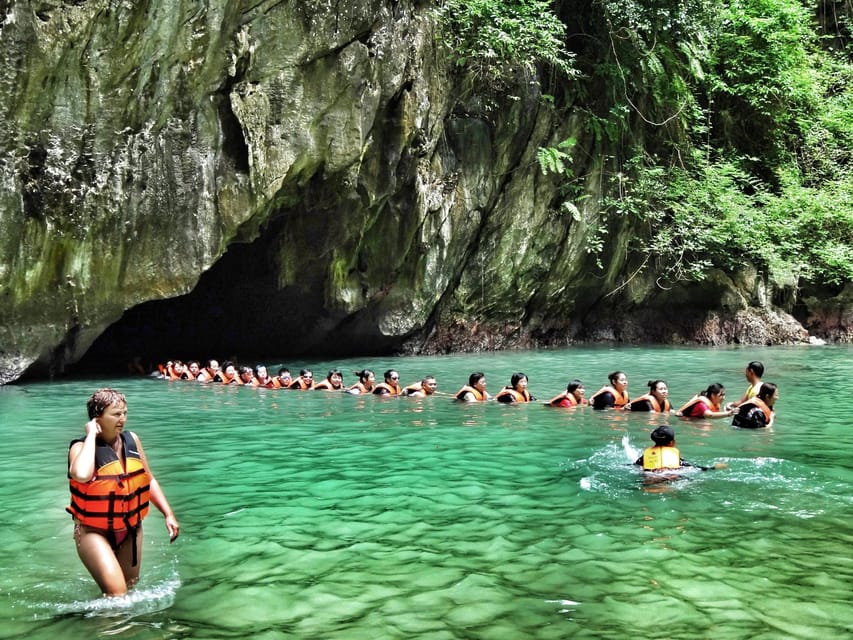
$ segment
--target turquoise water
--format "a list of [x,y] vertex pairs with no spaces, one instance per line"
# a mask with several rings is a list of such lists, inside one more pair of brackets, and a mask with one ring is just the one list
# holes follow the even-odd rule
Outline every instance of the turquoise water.
[[[687,422],[671,417],[684,458],[699,464],[727,462],[728,470],[695,473],[667,485],[646,485],[630,462],[649,441],[648,432],[661,421],[646,414],[547,409],[541,405],[457,404],[442,396],[413,400],[206,386],[141,379],[93,379],[0,387],[0,505],[0,638],[498,638],[820,638],[853,636],[851,486],[853,471],[853,429],[846,409],[853,394],[853,350],[841,347],[749,349],[629,348],[625,347],[379,360],[287,363],[293,371],[306,363],[321,375],[328,367],[398,369],[405,384],[434,373],[443,392],[457,391],[472,370],[485,370],[493,394],[518,369],[530,375],[530,390],[543,402],[559,392],[570,378],[581,377],[591,394],[614,368],[628,372],[630,395],[641,395],[649,378],[665,378],[676,406],[713,381],[723,382],[734,400],[744,391],[744,363],[758,358],[767,364],[765,379],[781,385],[777,422],[771,431],[734,430],[724,420]],[[86,397],[99,386],[115,386],[129,396],[129,427],[140,435],[153,468],[182,525],[182,536],[170,546],[161,514],[154,510],[147,520],[141,584],[127,599],[103,600],[74,552],[65,476],[67,441],[83,433]]]

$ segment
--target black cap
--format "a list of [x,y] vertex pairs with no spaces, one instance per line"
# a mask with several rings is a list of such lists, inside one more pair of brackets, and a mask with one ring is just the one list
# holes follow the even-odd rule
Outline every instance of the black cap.
[[669,426],[665,425],[661,425],[651,432],[650,436],[652,441],[653,441],[658,445],[664,445],[674,440],[675,436],[674,430]]

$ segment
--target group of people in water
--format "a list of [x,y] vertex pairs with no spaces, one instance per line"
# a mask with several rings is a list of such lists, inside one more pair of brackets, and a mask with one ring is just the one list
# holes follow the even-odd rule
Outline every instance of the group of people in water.
[[[142,549],[142,521],[152,504],[163,513],[171,542],[180,534],[180,525],[149,466],[139,436],[124,429],[127,418],[126,396],[112,389],[98,389],[87,401],[88,418],[84,436],[71,440],[68,453],[68,477],[71,499],[67,509],[74,521],[74,537],[79,557],[106,596],[123,596],[138,580]],[[545,403],[547,407],[564,408],[584,407],[672,414],[686,418],[718,418],[733,416],[733,426],[752,428],[772,426],[778,391],[776,385],[760,380],[765,368],[758,361],[748,363],[745,372],[749,385],[742,398],[726,404],[724,386],[714,383],[676,410],[669,402],[667,385],[662,379],[648,382],[648,392],[632,399],[627,392],[628,381],[625,372],[617,371],[609,375],[609,382],[587,399],[583,382],[571,380],[565,390]],[[160,367],[159,376],[169,380],[194,380],[202,383],[247,385],[277,389],[338,391],[353,394],[420,397],[435,395],[437,387],[436,377],[428,376],[403,388],[398,371],[389,368],[377,384],[374,372],[368,369],[355,372],[358,381],[347,387],[338,368],[330,371],[322,381],[315,380],[311,369],[301,369],[296,378],[284,367],[272,378],[264,366],[246,367],[211,360],[202,368],[198,362],[169,362]],[[529,403],[537,400],[528,390],[528,377],[522,372],[513,373],[509,383],[492,396],[486,389],[486,374],[476,371],[452,397],[459,402]],[[683,460],[675,443],[674,429],[663,424],[650,433],[653,444],[634,462],[651,475],[693,466]],[[702,470],[725,467],[719,464]]]
[[[758,361],[748,363],[744,373],[749,385],[740,399],[726,404],[726,387],[715,382],[691,398],[678,409],[674,408],[669,400],[667,383],[661,379],[648,381],[648,392],[632,399],[628,394],[628,377],[623,371],[616,371],[608,375],[609,382],[587,398],[584,384],[578,379],[570,380],[565,390],[546,402],[546,406],[564,408],[590,406],[595,409],[607,409],[672,414],[687,418],[721,418],[732,417],[734,426],[745,428],[760,428],[772,426],[775,415],[773,407],[778,397],[778,390],[775,384],[763,381],[764,365]],[[387,396],[425,397],[437,393],[437,379],[431,375],[406,386],[401,386],[399,373],[395,368],[384,371],[382,382],[377,382],[375,373],[370,369],[355,371],[356,383],[346,386],[340,369],[331,369],[322,380],[316,380],[312,370],[304,367],[295,377],[288,368],[280,368],[275,376],[271,376],[266,366],[236,366],[229,361],[220,365],[217,360],[209,360],[203,367],[197,360],[184,363],[178,360],[167,362],[158,368],[158,375],[167,380],[193,380],[198,382],[282,389],[330,391]],[[525,403],[537,401],[528,389],[528,377],[522,372],[513,373],[508,384],[492,396],[486,389],[486,375],[482,372],[472,372],[468,380],[452,397],[458,401],[473,402]]]

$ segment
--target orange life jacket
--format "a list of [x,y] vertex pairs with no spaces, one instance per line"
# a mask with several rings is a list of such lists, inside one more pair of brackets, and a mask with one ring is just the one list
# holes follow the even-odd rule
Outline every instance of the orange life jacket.
[[[124,464],[113,448],[105,444],[97,444],[95,451],[95,473],[89,482],[79,482],[69,476],[71,504],[65,509],[83,525],[103,531],[133,530],[137,528],[149,511],[150,474],[146,471],[135,440],[129,432],[122,432],[121,436],[124,449]],[[83,440],[73,440],[71,446]]]
[[219,371],[213,378],[213,381],[221,382],[221,383],[226,385],[231,384],[242,384],[242,382],[239,378],[239,375],[235,373],[233,376],[228,374],[223,371]]
[[745,406],[752,405],[756,406],[761,409],[764,414],[767,425],[770,425],[773,415],[773,410],[761,399],[757,397],[754,397],[739,405],[739,408]]
[[667,397],[664,400],[664,405],[662,408],[656,397],[651,394],[645,394],[633,399],[631,404],[642,401],[649,401],[653,411],[659,413],[664,412],[668,413],[671,409],[671,404]]
[[174,366],[170,366],[166,368],[165,375],[170,381],[184,379],[185,370],[179,374],[174,368]]
[[699,402],[703,402],[708,405],[711,411],[717,412],[721,410],[719,405],[712,402],[708,397],[701,395],[696,395],[686,403],[677,411],[678,415],[683,415],[686,410]]
[[415,393],[422,393],[426,395],[422,381],[418,381],[407,386],[402,389],[401,395],[411,395]]
[[218,375],[214,371],[207,367],[201,369],[199,374],[196,379],[200,382],[213,382],[216,375]]
[[288,389],[301,390],[309,390],[314,388],[313,379],[310,384],[304,380],[300,375],[299,377],[293,379],[288,388]]
[[342,390],[342,386],[337,388],[333,386],[330,380],[325,379],[314,385],[313,390],[319,390],[338,391]]
[[372,392],[375,387],[371,387],[369,388],[365,386],[365,384],[360,381],[349,387],[348,391],[352,392],[356,391],[361,394],[368,394]]
[[619,392],[613,386],[605,385],[589,398],[589,402],[592,403],[595,398],[603,393],[608,392],[614,397],[614,408],[621,409],[630,401],[627,392]]
[[649,471],[656,471],[664,469],[677,469],[682,467],[679,448],[670,446],[653,446],[645,449],[643,453],[643,469]]
[[487,399],[485,394],[473,387],[466,385],[459,390],[455,396],[456,400],[464,400],[464,396],[468,393],[471,393],[474,397],[475,401],[484,401]]
[[499,399],[503,397],[511,396],[515,402],[520,403],[531,402],[531,395],[525,388],[524,392],[520,392],[511,387],[505,387],[495,396],[495,400],[500,401]]
[[380,395],[386,395],[381,393],[381,390],[387,390],[389,395],[396,396],[401,394],[401,388],[397,385],[393,386],[385,382],[383,382],[375,385],[372,391],[373,394]]

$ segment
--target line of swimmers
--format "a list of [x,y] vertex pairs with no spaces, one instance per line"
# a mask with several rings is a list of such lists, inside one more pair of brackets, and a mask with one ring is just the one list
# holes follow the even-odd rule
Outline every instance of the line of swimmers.
[[[564,408],[590,406],[595,409],[606,409],[673,414],[686,418],[733,418],[732,425],[744,428],[760,428],[772,426],[775,418],[774,405],[779,396],[776,384],[761,381],[765,369],[761,362],[753,361],[748,364],[744,372],[749,385],[740,400],[724,404],[727,391],[721,383],[713,383],[692,397],[677,410],[673,408],[668,397],[668,388],[665,380],[649,380],[647,393],[631,399],[627,393],[628,379],[624,372],[616,371],[608,375],[609,382],[587,399],[584,384],[576,379],[569,382],[565,390],[546,402],[546,406]],[[348,387],[343,383],[343,375],[339,369],[331,369],[323,380],[315,380],[312,369],[303,368],[295,378],[287,368],[281,368],[275,376],[270,376],[266,366],[260,364],[254,368],[226,362],[220,367],[218,360],[211,360],[203,367],[196,361],[182,362],[177,360],[168,362],[159,368],[161,377],[168,380],[193,380],[203,383],[217,383],[281,389],[338,391],[356,395],[427,397],[437,392],[437,379],[430,375],[404,387],[400,385],[399,372],[395,369],[385,370],[382,382],[377,383],[374,372],[369,369],[355,371],[358,381]],[[537,400],[528,390],[528,378],[522,371],[511,374],[510,383],[493,396],[486,391],[486,378],[484,372],[473,372],[467,383],[452,396],[456,401],[479,402],[493,400],[500,403],[527,403]]]

